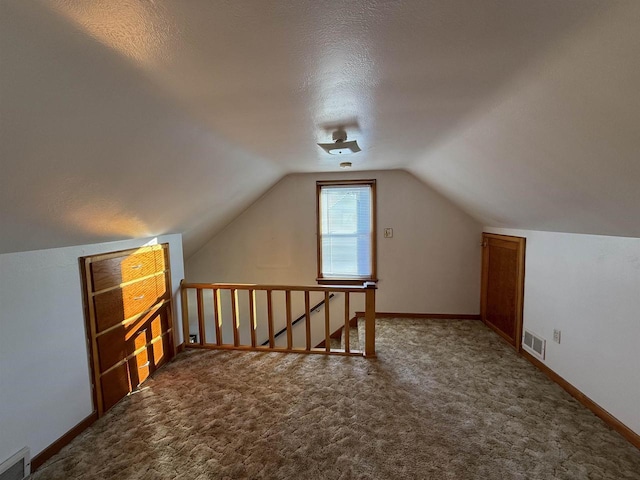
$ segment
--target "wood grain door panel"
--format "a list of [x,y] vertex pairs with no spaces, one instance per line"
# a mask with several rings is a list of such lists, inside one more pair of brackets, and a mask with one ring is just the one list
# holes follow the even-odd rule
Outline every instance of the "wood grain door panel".
[[129,366],[126,362],[107,373],[102,375],[100,379],[103,403],[103,407],[105,411],[109,409],[130,392],[132,388],[130,383]]
[[132,387],[137,387],[148,378],[150,371],[150,365],[147,347],[143,345],[144,349],[133,357],[130,361],[131,381]]
[[169,262],[168,257],[169,253],[168,249],[160,249],[154,251],[155,270],[156,272],[167,270],[169,267]]
[[483,239],[482,287],[481,300],[481,314],[483,321],[519,351],[521,339],[524,278],[524,238],[495,235],[484,233]]
[[[168,310],[169,306],[165,304],[158,308],[148,313],[137,320],[125,325],[119,325],[97,336],[97,341],[99,353],[99,358],[100,372],[103,372],[118,362],[132,354],[140,347],[160,337],[171,328]],[[141,345],[140,334],[143,330],[145,332],[144,341]]]
[[488,271],[487,306],[485,321],[495,326],[513,342],[515,338],[515,309],[517,282],[516,272],[517,268],[517,249],[510,243],[506,248],[497,241],[489,240],[489,247],[490,251]]
[[121,257],[110,258],[92,263],[91,268],[94,290],[99,291],[109,288],[153,274],[157,271],[156,267],[157,259],[162,250],[160,250],[120,256]]
[[173,358],[173,338],[171,332],[169,332],[162,337],[161,341],[155,341],[149,348],[151,355],[150,363],[152,372],[156,370]]
[[[97,319],[97,332],[99,333],[129,318],[141,313],[150,308],[157,303],[158,299],[157,290],[157,281],[156,277],[151,277],[134,283],[121,288],[116,288],[99,294],[94,297],[95,308]],[[160,290],[166,290],[165,286]]]
[[127,394],[144,382],[160,366],[175,356],[172,326],[172,304],[168,244],[164,244],[125,251],[113,252],[80,258],[84,286],[87,327],[90,350],[95,404],[99,417]]
[[167,276],[168,275],[166,272],[156,277],[156,296],[157,300],[167,300],[171,298],[171,293],[168,286],[169,284]]
[[99,362],[99,366],[100,374],[107,370],[120,361],[128,356],[132,351],[130,346],[128,346],[124,336],[124,327],[122,327],[108,332],[102,335],[97,338]]

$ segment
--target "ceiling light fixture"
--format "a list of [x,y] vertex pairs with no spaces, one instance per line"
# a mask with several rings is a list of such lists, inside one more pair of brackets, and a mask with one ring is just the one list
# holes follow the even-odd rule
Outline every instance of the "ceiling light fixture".
[[339,129],[334,131],[332,136],[334,143],[318,143],[318,145],[328,153],[334,155],[342,155],[360,152],[361,150],[356,140],[347,142],[347,134],[343,129]]

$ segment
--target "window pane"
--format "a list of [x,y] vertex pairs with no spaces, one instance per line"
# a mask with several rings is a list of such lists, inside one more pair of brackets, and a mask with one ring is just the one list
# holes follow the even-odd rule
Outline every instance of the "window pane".
[[322,255],[322,274],[326,277],[366,277],[371,275],[371,187],[367,185],[356,185],[354,186],[322,186],[320,197],[320,228]]

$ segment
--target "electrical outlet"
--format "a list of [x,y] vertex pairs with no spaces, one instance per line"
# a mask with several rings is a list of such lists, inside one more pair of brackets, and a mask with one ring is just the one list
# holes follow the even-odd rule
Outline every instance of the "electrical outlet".
[[561,331],[557,329],[554,329],[553,334],[553,341],[559,344],[561,343]]
[[392,238],[393,236],[393,229],[391,228],[384,228],[384,238]]

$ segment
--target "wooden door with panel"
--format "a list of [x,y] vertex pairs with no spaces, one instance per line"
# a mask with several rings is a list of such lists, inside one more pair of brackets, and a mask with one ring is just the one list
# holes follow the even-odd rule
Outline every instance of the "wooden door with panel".
[[525,238],[485,233],[483,238],[481,305],[481,316],[484,323],[491,328],[519,352],[521,343],[524,282],[524,272]]
[[88,333],[96,409],[100,416],[127,394],[134,390],[161,366],[174,356],[170,273],[168,245],[164,244],[80,258],[84,283]]

